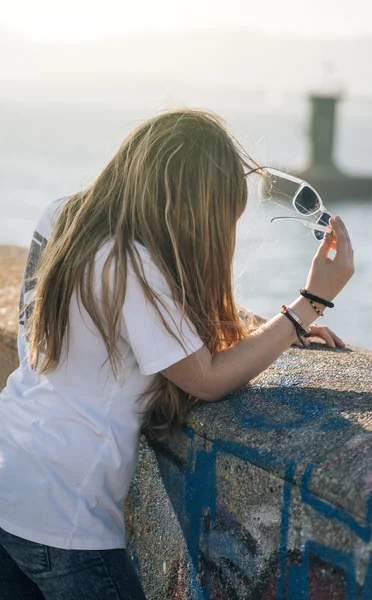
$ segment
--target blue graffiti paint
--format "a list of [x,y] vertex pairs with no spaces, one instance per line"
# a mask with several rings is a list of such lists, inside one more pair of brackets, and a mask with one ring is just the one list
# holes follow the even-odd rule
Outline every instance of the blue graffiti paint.
[[187,585],[186,594],[186,598],[192,600],[205,600],[207,596],[206,597],[206,592],[198,581],[197,578],[197,573],[194,568],[192,564],[189,567],[187,580],[186,585]]
[[249,447],[239,443],[228,441],[219,440],[214,442],[220,453],[232,454],[244,460],[252,463],[266,470],[268,470],[273,467],[279,467],[285,468],[285,462],[281,457],[259,448]]
[[189,540],[189,552],[195,568],[197,568],[199,551],[200,536],[203,512],[209,510],[211,522],[215,517],[216,499],[215,488],[216,466],[216,449],[214,448],[209,452],[197,450],[194,470],[189,469],[186,475],[186,487],[187,493],[185,499],[187,517],[192,526],[192,535]]
[[334,418],[329,418],[329,420],[322,425],[321,428],[322,431],[337,431],[350,427],[351,423],[349,420],[341,418],[342,417],[332,417]]
[[361,525],[349,512],[341,508],[333,506],[312,494],[310,490],[310,482],[313,469],[313,465],[308,465],[303,475],[302,480],[301,496],[303,501],[328,519],[336,519],[349,527],[353,533],[354,533],[365,542],[368,543],[371,539],[372,500],[372,496],[370,496],[367,505],[366,519],[366,526]]
[[363,588],[361,599],[362,600],[372,600],[372,556],[371,556],[368,567],[366,573]]
[[[240,589],[243,585],[240,576],[240,572],[248,579],[252,579],[255,571],[256,563],[256,559],[253,553],[240,541],[233,534],[212,530],[208,538],[208,557],[211,562],[222,569],[224,573],[224,577],[228,580],[232,588],[236,590]],[[239,575],[234,568],[233,570],[230,565],[239,568]]]
[[[239,542],[228,542],[228,536],[216,537],[213,531],[213,524],[216,514],[216,466],[217,454],[232,454],[259,467],[267,470],[280,466],[284,471],[283,505],[280,538],[279,573],[277,599],[284,600],[287,591],[287,600],[309,600],[309,574],[310,554],[317,555],[329,564],[342,568],[345,573],[348,600],[356,600],[356,592],[357,588],[353,555],[325,547],[313,541],[308,541],[305,546],[301,565],[291,566],[286,580],[286,571],[288,534],[290,523],[291,492],[296,470],[296,461],[292,461],[286,465],[281,458],[259,448],[251,448],[239,443],[220,440],[208,441],[208,451],[195,447],[195,435],[199,435],[189,425],[183,429],[190,441],[185,472],[182,472],[165,457],[157,452],[158,460],[165,486],[183,531],[192,563],[195,579],[198,574],[199,553],[202,547],[204,555],[210,553],[210,558],[218,563],[218,556],[229,558],[233,564],[242,567],[245,558],[247,568],[240,568],[249,579],[254,569],[254,563]],[[328,519],[336,519],[345,524],[364,541],[368,542],[370,538],[370,525],[363,527],[345,510],[333,507],[326,502],[317,498],[310,492],[309,485],[313,467],[311,465],[306,468],[302,481],[302,500]],[[368,590],[372,577],[372,566],[370,565],[361,600],[371,600]],[[209,512],[211,525],[210,534],[203,535],[202,531],[203,513]],[[203,588],[199,587],[200,599],[209,600],[210,586],[207,579]],[[368,504],[367,519],[371,517],[372,501]]]
[[[310,554],[316,555],[329,564],[339,567],[344,571],[346,579],[346,600],[357,600],[357,584],[355,574],[355,569],[354,558],[350,553],[339,551],[310,540],[305,544],[304,557],[304,562],[307,567],[307,571],[309,570],[310,558]],[[308,596],[310,591],[308,590]],[[309,581],[308,576],[307,579]]]
[[308,565],[300,564],[302,565],[295,565],[290,567],[287,578],[287,600],[309,600],[308,589],[307,591],[308,573]]
[[[210,443],[214,444],[219,453],[228,454],[232,454],[244,460],[252,463],[266,470],[272,467],[277,466],[275,467],[282,466],[285,470],[286,463],[281,457],[263,449],[251,447],[237,442],[221,440],[210,440]],[[184,432],[190,440],[194,440],[195,431],[188,424],[184,428]]]
[[[163,481],[183,531],[192,563],[197,575],[198,573],[199,552],[203,512],[208,511],[212,522],[215,518],[216,506],[216,460],[217,450],[213,443],[210,451],[195,449],[194,440],[194,432],[190,427],[187,434],[191,441],[188,453],[186,474],[180,473],[177,468],[170,469],[171,463],[167,458],[157,453],[157,458]],[[203,592],[203,599],[209,600],[209,593],[207,587]],[[183,484],[174,488],[175,480]],[[171,471],[172,477],[168,476]]]
[[[272,430],[297,429],[314,421],[319,420],[329,415],[329,410],[328,406],[304,394],[303,390],[295,387],[282,386],[263,390],[260,390],[260,405],[264,400],[269,405],[274,402],[283,404],[285,408],[290,408],[294,410],[298,416],[292,419],[283,420],[276,422],[271,422],[269,417],[261,411],[255,413],[254,406],[252,402],[248,411],[242,411],[241,404],[241,397],[236,395],[229,401],[229,408],[232,413],[235,420],[247,429],[251,428],[256,429]],[[340,429],[351,425],[347,419],[337,418],[330,414],[329,424],[330,428],[336,428]],[[327,427],[326,423],[321,427]]]
[[[302,564],[298,566],[294,566],[289,570],[288,579],[288,591],[287,600],[309,600],[311,591],[309,587],[310,581],[310,555],[317,556],[332,567],[337,567],[342,569],[345,575],[346,593],[346,600],[357,600],[357,584],[356,580],[354,559],[351,553],[339,551],[323,545],[309,539],[305,545],[302,557]],[[366,596],[366,600],[371,597]]]
[[283,502],[281,524],[279,556],[279,572],[277,592],[277,600],[284,600],[285,594],[285,573],[289,525],[290,515],[290,509],[292,485],[297,464],[292,462],[287,465],[285,475],[285,479],[283,487]]

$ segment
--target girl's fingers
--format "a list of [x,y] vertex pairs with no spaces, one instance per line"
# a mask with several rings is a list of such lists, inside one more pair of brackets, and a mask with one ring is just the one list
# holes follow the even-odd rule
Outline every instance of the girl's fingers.
[[321,330],[317,331],[316,335],[325,341],[328,347],[333,348],[337,347],[336,346],[335,341],[334,342],[332,335],[325,329],[327,328],[322,328]]
[[336,238],[333,234],[332,237],[331,249],[332,249],[336,251],[337,249],[337,245]]
[[311,326],[311,330],[310,337],[317,337],[324,340],[327,343],[328,347],[334,348],[337,347],[345,347],[345,343],[333,332],[329,328],[317,325]]
[[337,219],[343,232],[348,245],[349,253],[352,259],[353,255],[353,250],[351,240],[347,229],[344,223],[340,217],[337,217]]
[[318,248],[316,255],[318,257],[320,257],[327,258],[329,253],[330,249],[334,247],[336,240],[335,236],[331,233],[326,233],[321,243]]
[[353,260],[354,254],[352,245],[350,237],[347,229],[345,225],[342,220],[343,219],[340,219],[340,223],[343,228],[349,247],[349,255],[351,259],[352,260]]
[[334,218],[332,217],[329,222],[334,232],[336,239],[337,254],[335,259],[338,263],[342,261],[344,262],[349,259],[350,244],[347,239],[343,228],[341,225],[339,217]]
[[[310,328],[310,332],[307,337],[303,338],[304,342],[306,346],[310,346],[311,342],[309,338],[317,338],[321,339],[326,342],[327,346],[330,348],[334,348],[338,347],[343,348],[345,347],[345,343],[332,331],[328,327],[322,326],[318,324],[313,324]],[[303,345],[297,339],[292,345],[301,347]]]
[[[309,337],[314,338],[318,338],[322,340],[327,344],[328,348],[345,348],[345,342],[334,333],[328,327],[314,326],[313,324],[311,333],[310,331]],[[303,338],[304,342],[306,346],[311,346],[311,341],[307,338]],[[297,339],[292,345],[301,347],[303,345]]]
[[349,243],[350,241],[350,239],[348,231],[344,223],[340,217],[339,216],[339,221],[342,228],[344,232],[346,238]]
[[327,328],[325,328],[329,333],[331,336],[337,347],[345,347],[345,344],[337,335]]

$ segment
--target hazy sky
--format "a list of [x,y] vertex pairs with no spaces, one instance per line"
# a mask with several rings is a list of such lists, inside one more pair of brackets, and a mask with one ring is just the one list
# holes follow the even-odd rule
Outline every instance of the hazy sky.
[[74,41],[108,35],[119,35],[143,29],[166,30],[184,27],[243,27],[271,32],[313,35],[355,35],[372,34],[372,4],[371,0],[269,0],[262,2],[255,0],[65,0],[58,2],[48,0],[0,0],[0,25],[39,41],[48,40]]

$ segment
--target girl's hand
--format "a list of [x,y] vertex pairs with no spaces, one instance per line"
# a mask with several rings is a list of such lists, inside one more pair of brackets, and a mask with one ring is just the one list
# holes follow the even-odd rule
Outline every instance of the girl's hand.
[[[340,217],[332,217],[329,222],[332,228],[332,233],[326,234],[313,260],[306,285],[306,289],[311,293],[330,301],[334,299],[347,283],[354,273],[354,269],[353,250],[348,232]],[[333,260],[328,257],[331,248],[336,249],[336,255]]]
[[[313,338],[318,338],[324,340],[329,348],[334,348],[338,347],[343,348],[345,347],[345,343],[333,332],[327,327],[319,324],[314,324],[310,326],[310,334],[307,336]],[[311,341],[305,337],[304,342],[307,346],[311,346]],[[294,344],[301,347],[301,343],[297,340]]]

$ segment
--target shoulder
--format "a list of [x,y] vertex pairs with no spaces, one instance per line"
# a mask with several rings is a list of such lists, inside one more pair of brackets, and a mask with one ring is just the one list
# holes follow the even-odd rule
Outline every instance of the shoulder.
[[37,234],[46,240],[48,240],[50,236],[59,214],[66,200],[68,200],[68,197],[62,197],[47,204],[37,223],[35,231]]
[[[136,259],[137,256],[140,262],[139,266],[149,286],[157,290],[158,293],[169,294],[169,287],[163,274],[154,261],[149,252],[142,244],[135,242]],[[133,266],[129,260],[128,262],[128,273],[135,275],[134,274]]]

